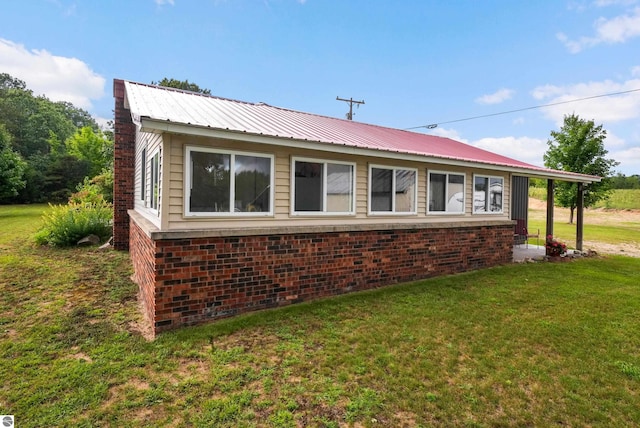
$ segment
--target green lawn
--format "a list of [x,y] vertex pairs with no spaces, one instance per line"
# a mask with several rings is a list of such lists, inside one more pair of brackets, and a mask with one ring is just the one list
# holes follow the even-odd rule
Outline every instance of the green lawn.
[[36,248],[27,238],[37,227],[39,207],[0,207],[0,414],[14,414],[19,427],[66,426],[282,427],[403,426],[634,426],[640,422],[640,259],[618,257],[585,259],[568,263],[518,264],[413,283],[252,314],[166,334],[149,343],[136,332],[140,321],[127,253],[88,250]]

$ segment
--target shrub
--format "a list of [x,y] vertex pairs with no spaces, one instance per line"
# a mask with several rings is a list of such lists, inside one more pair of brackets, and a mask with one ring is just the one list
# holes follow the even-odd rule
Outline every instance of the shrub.
[[87,203],[101,203],[106,202],[111,203],[113,200],[113,170],[105,170],[103,173],[90,179],[86,176],[83,182],[77,188],[77,192],[73,194],[69,197],[69,202],[78,204]]
[[113,212],[111,205],[103,202],[101,203],[92,203],[60,205],[55,206],[50,204],[50,209],[43,214],[43,226],[36,234],[35,238],[37,243],[41,245],[64,246],[76,245],[79,240],[91,234],[98,236],[102,241],[111,236]]

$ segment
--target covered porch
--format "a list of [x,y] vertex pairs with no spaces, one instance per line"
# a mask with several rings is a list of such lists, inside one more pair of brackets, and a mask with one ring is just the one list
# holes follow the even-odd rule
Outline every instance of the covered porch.
[[[545,255],[545,242],[548,235],[554,236],[554,193],[556,177],[520,176],[513,175],[512,180],[511,217],[514,222],[514,262],[526,259],[531,259]],[[528,226],[529,190],[529,178],[545,178],[547,182],[546,205],[546,220],[544,230],[540,229],[531,230]],[[584,199],[585,187],[602,179],[598,177],[568,173],[568,177],[560,178],[563,180],[577,183],[576,207],[576,228],[575,245],[569,245],[579,251],[583,251],[584,233]],[[527,244],[529,237],[533,239]],[[535,240],[536,244],[531,243]]]

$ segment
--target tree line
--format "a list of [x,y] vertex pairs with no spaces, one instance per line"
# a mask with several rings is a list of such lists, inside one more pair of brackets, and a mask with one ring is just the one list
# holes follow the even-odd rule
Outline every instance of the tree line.
[[[68,102],[53,102],[43,96],[36,96],[26,86],[25,82],[6,73],[0,73],[0,204],[52,202],[65,202],[83,184],[96,182],[101,189],[107,189],[113,180],[113,155],[114,139],[112,122],[107,130],[102,130],[88,112]],[[209,90],[187,80],[182,81],[171,78],[164,78],[152,84],[207,94],[211,94]]]
[[0,73],[0,203],[65,202],[86,178],[90,179],[103,174],[110,174],[113,161],[113,134],[112,130],[102,131],[88,112],[68,102],[54,102],[43,96],[36,96],[26,86],[25,82],[5,73]]

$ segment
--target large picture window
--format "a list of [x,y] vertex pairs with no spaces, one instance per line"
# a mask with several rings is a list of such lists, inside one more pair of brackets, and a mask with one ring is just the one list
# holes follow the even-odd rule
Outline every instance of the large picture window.
[[379,166],[370,166],[369,199],[369,209],[370,213],[386,213],[413,214],[417,213],[416,204],[417,180],[417,170],[413,169],[392,168]]
[[473,207],[474,213],[503,213],[503,202],[504,180],[502,177],[485,176],[481,175],[474,175],[474,198]]
[[447,213],[460,214],[464,213],[465,207],[465,178],[464,174],[460,174],[443,172],[429,172],[428,177],[428,213]]
[[209,149],[188,147],[186,155],[187,166],[186,170],[187,174],[185,181],[187,185],[186,215],[215,215],[228,214],[251,215],[272,214],[273,186],[273,156],[260,154],[238,153]]
[[341,214],[354,214],[354,188],[355,166],[349,163],[343,163],[293,158],[292,193],[293,205],[293,213],[297,214],[314,213]]

